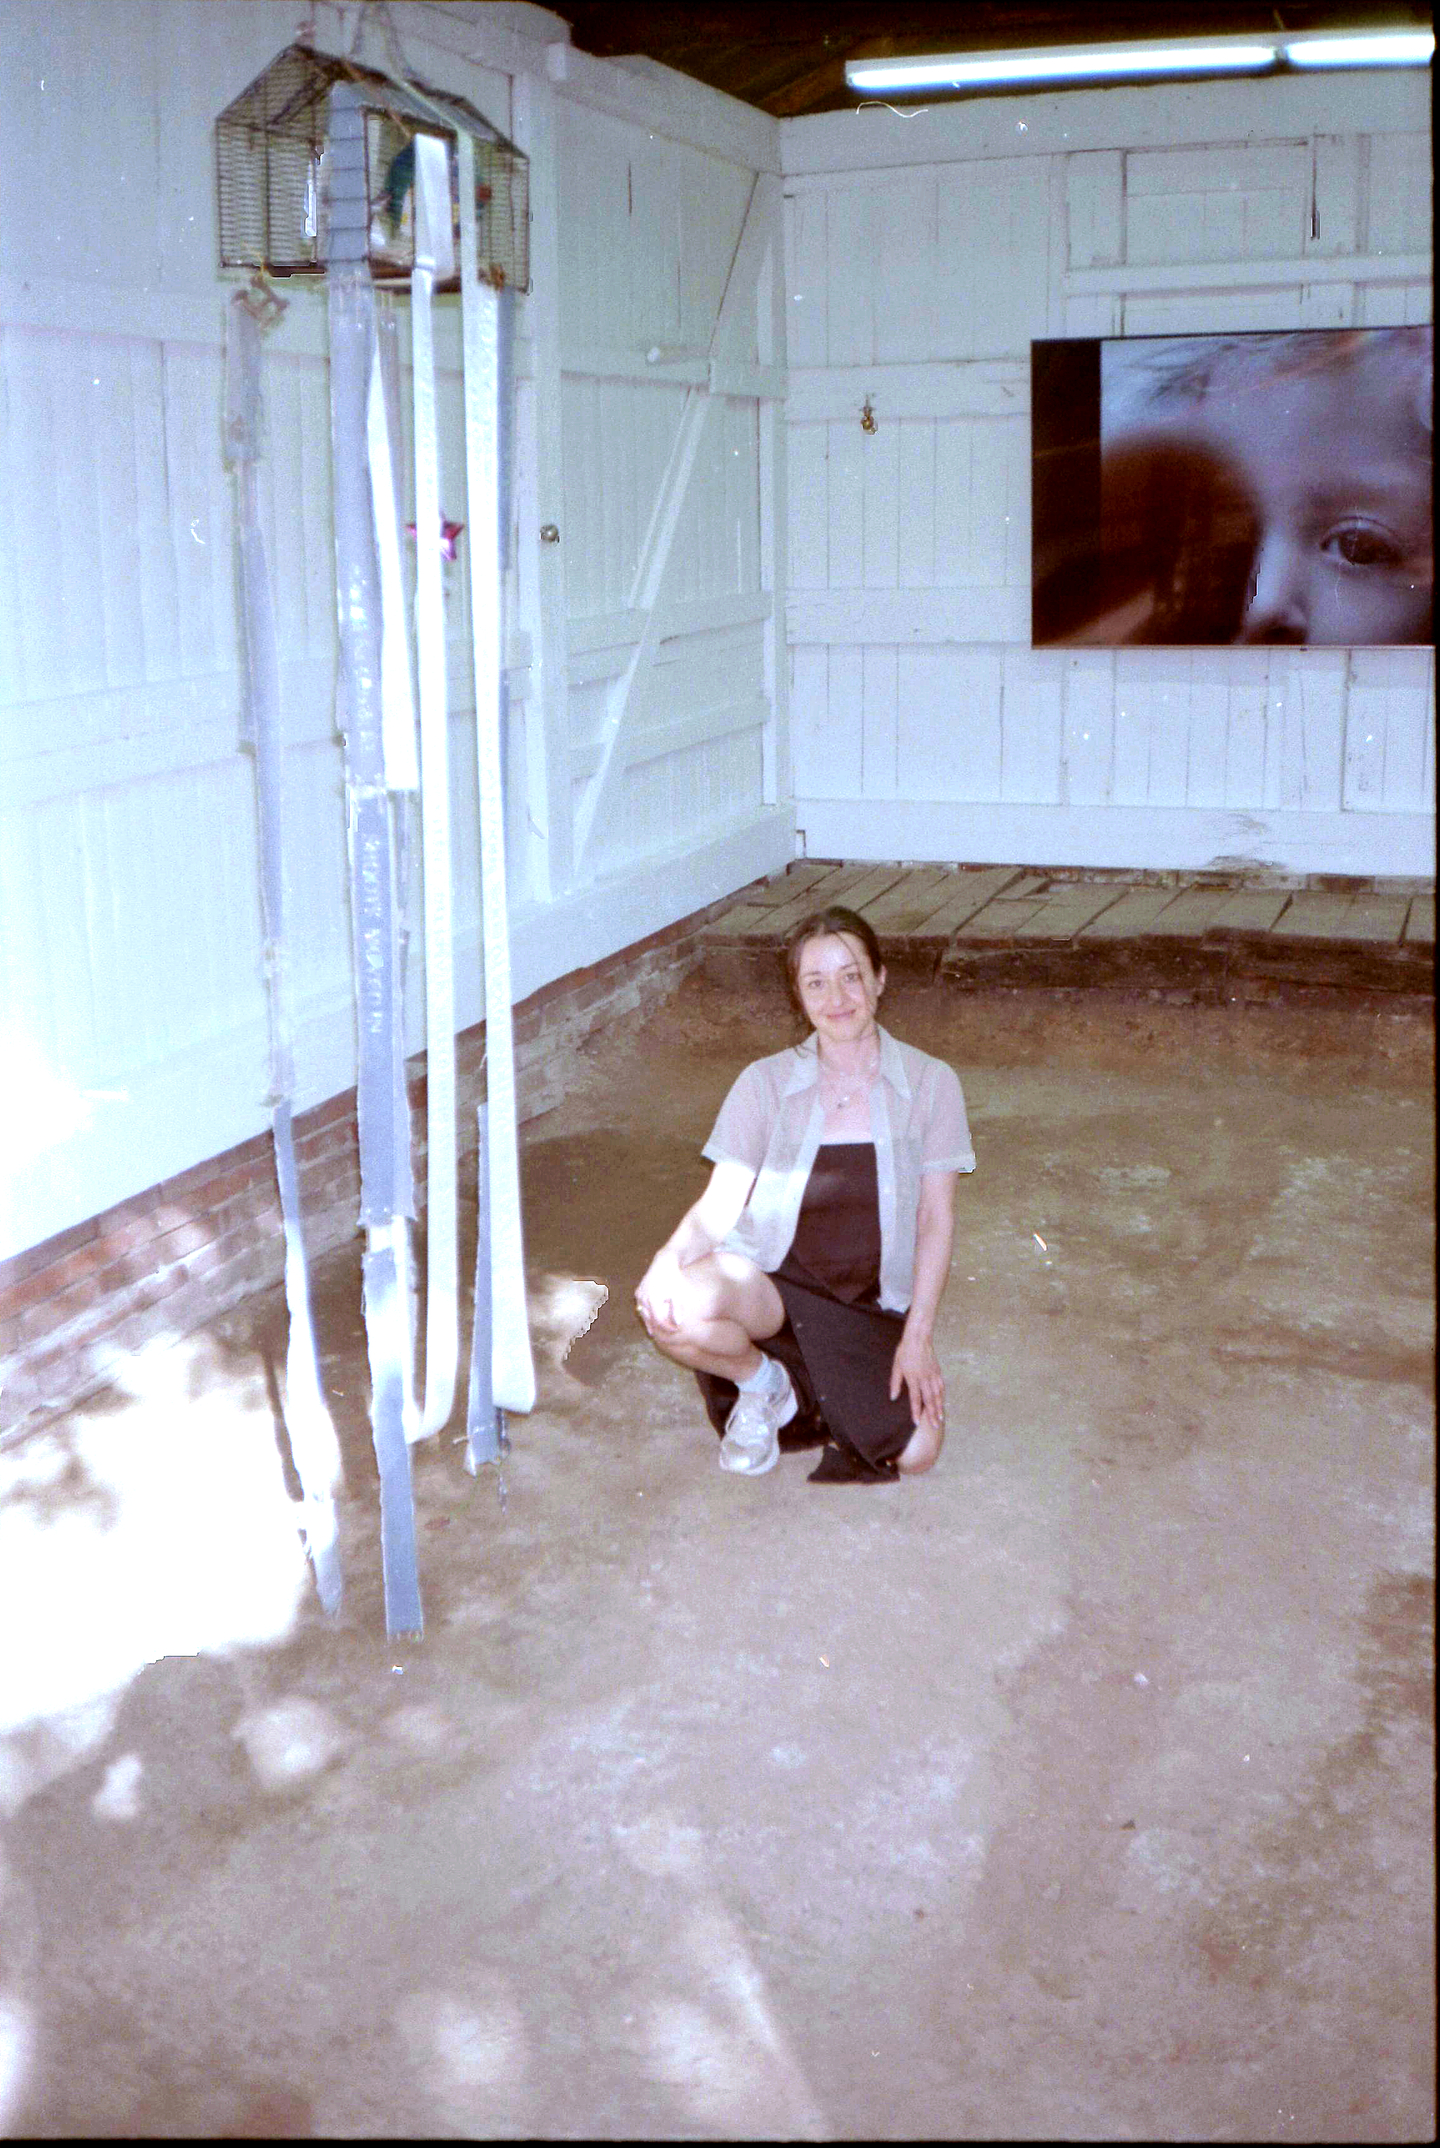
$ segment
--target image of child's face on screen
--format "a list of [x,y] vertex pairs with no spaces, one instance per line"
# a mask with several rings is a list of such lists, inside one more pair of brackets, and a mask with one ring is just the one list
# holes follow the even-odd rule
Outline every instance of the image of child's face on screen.
[[1242,642],[1354,646],[1416,643],[1430,640],[1433,596],[1433,526],[1428,329],[1222,338],[1158,344],[1141,356],[1129,386],[1117,378],[1113,424],[1102,431],[1107,451],[1124,455],[1145,441],[1159,453],[1191,452],[1210,468],[1214,495],[1229,502],[1231,526],[1242,515],[1246,533],[1221,638]]

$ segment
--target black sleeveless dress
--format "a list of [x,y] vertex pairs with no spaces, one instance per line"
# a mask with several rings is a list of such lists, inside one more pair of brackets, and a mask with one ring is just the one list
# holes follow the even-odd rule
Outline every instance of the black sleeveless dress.
[[[888,1383],[905,1319],[879,1305],[880,1232],[875,1148],[871,1142],[821,1144],[808,1180],[791,1248],[772,1278],[787,1311],[784,1327],[756,1346],[786,1365],[800,1405],[796,1417],[778,1433],[781,1451],[824,1446],[826,1450],[811,1482],[880,1482],[897,1477],[896,1463],[915,1427],[906,1390],[892,1402]],[[704,1373],[695,1374],[712,1424],[721,1435],[739,1391],[732,1382]]]

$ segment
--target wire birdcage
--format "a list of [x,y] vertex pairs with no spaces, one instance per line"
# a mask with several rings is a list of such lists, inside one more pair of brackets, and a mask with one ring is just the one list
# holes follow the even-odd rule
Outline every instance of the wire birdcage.
[[[327,266],[329,93],[336,81],[355,85],[364,107],[370,269],[377,282],[409,280],[414,264],[414,138],[421,133],[451,137],[462,131],[474,140],[478,273],[497,287],[529,289],[528,159],[463,98],[391,77],[297,42],[282,52],[216,120],[221,264],[225,267],[263,270],[274,276],[324,274]],[[456,162],[452,157],[450,181],[458,260],[459,219]],[[459,288],[456,276],[435,284],[441,292]]]

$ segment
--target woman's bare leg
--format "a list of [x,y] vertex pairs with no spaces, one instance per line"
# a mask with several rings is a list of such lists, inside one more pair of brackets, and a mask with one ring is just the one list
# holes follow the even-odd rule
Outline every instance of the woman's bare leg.
[[659,1351],[687,1368],[736,1381],[749,1377],[758,1369],[762,1355],[754,1344],[778,1332],[785,1320],[784,1304],[769,1277],[745,1257],[720,1251],[681,1270],[671,1300],[675,1325],[668,1327],[647,1320],[646,1329]]
[[903,1474],[923,1474],[934,1466],[943,1445],[944,1430],[927,1422],[916,1427],[908,1443],[897,1458],[896,1467]]

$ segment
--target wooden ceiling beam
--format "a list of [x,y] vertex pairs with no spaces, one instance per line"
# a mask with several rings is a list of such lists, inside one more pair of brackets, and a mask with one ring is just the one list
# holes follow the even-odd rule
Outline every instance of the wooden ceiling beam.
[[559,0],[578,46],[602,56],[642,53],[782,119],[851,105],[843,74],[845,58],[1044,43],[1089,43],[1140,35],[1184,36],[1276,28],[1302,33],[1383,21],[1428,26],[1431,11],[1418,0],[1204,0],[1109,0],[1102,10],[1088,0],[873,0],[724,0]]

